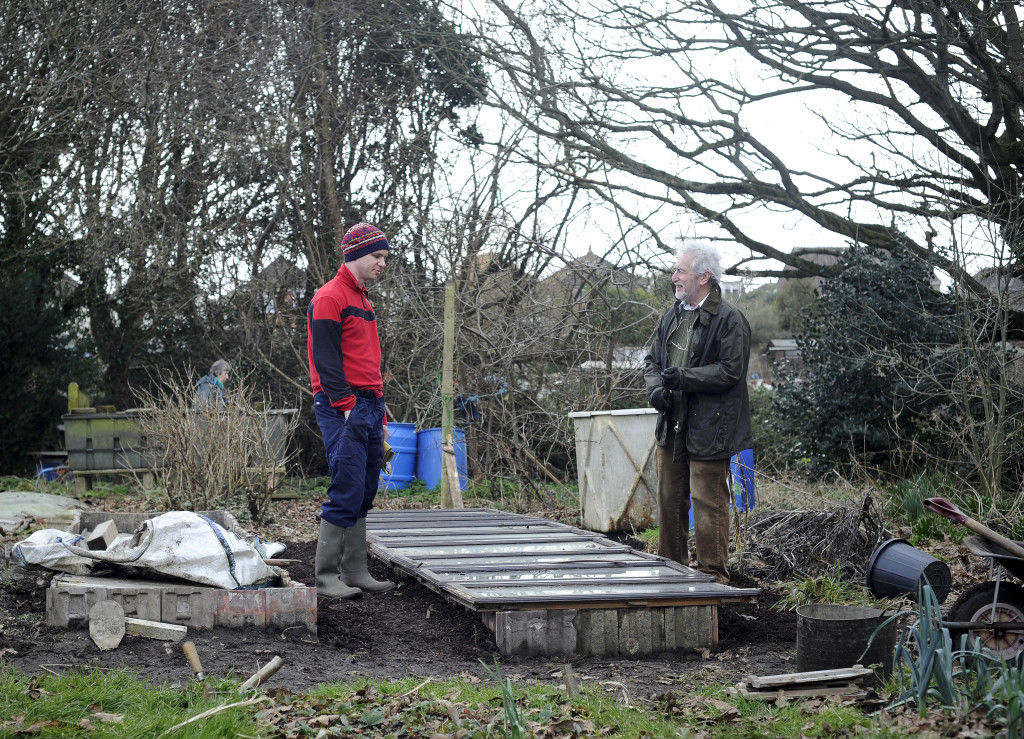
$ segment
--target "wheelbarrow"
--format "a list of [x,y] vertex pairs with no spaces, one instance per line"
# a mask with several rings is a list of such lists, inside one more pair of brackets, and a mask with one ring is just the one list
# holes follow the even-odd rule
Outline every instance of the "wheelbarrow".
[[954,648],[958,648],[963,634],[967,633],[969,644],[979,644],[983,650],[1010,663],[1024,664],[1024,587],[1004,580],[1004,572],[1024,582],[1024,543],[1007,539],[964,514],[951,503],[943,498],[929,498],[923,502],[926,509],[964,525],[977,534],[966,538],[963,543],[973,554],[990,560],[990,581],[973,586],[964,592],[951,607],[944,623],[953,639]]

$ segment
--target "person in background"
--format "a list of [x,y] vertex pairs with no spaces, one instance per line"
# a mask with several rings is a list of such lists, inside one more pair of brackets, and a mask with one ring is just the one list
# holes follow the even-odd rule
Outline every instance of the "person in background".
[[750,345],[750,328],[742,312],[723,300],[720,284],[722,269],[718,250],[705,242],[689,241],[680,248],[672,277],[676,300],[660,320],[657,333],[645,361],[645,380],[651,404],[659,412],[656,426],[659,512],[659,554],[688,565],[689,510],[692,504],[697,569],[713,575],[719,583],[727,584],[730,578],[727,566],[730,526],[730,457],[752,445],[750,404],[746,380]]
[[383,461],[383,445],[387,438],[387,431],[379,335],[373,308],[368,298],[367,283],[375,281],[384,269],[390,246],[384,234],[372,224],[359,223],[348,230],[341,241],[345,260],[334,277],[316,292],[307,311],[307,346],[315,415],[321,431],[332,478],[321,511],[315,562],[315,578],[318,594],[327,598],[356,598],[367,592],[384,592],[395,588],[393,581],[377,581],[369,574],[367,564],[366,517],[373,505]]
[[212,365],[208,374],[204,375],[198,382],[196,388],[195,404],[197,407],[210,404],[221,405],[226,404],[225,385],[229,378],[231,369],[230,365],[226,360],[218,359]]

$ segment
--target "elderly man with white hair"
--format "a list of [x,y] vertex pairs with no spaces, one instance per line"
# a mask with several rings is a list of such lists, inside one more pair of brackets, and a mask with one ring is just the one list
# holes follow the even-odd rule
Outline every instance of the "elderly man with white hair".
[[750,345],[750,326],[741,312],[723,299],[720,283],[723,268],[716,248],[702,241],[687,241],[679,251],[672,278],[676,301],[663,315],[646,361],[645,379],[651,405],[659,411],[656,433],[658,447],[659,554],[688,565],[688,513],[692,504],[697,568],[714,576],[719,583],[728,584],[729,520],[731,490],[729,482],[731,456],[752,446],[749,396],[746,382]]

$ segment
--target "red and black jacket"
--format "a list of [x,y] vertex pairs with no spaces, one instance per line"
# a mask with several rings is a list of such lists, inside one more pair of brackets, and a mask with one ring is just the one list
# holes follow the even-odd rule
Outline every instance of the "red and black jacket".
[[380,368],[381,350],[375,315],[365,287],[361,287],[352,273],[343,264],[335,276],[315,293],[307,311],[307,347],[313,393],[324,392],[332,406],[342,411],[349,410],[356,404],[353,388],[372,390],[378,398],[383,395],[383,381]]

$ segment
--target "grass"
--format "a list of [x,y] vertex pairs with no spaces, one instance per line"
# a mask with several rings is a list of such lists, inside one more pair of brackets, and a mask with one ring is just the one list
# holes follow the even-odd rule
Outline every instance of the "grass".
[[948,539],[960,543],[968,532],[966,528],[928,510],[924,506],[925,499],[934,497],[955,498],[955,483],[947,476],[937,473],[922,474],[910,480],[900,481],[894,488],[890,489],[889,512],[893,519],[904,522],[910,529],[909,541],[912,545],[917,546],[927,541]]
[[136,480],[132,478],[129,471],[117,478],[117,481],[107,478],[94,479],[90,489],[76,492],[72,487],[70,478],[63,480],[48,480],[42,477],[30,478],[11,476],[0,476],[0,491],[37,492],[75,498],[79,500],[103,500],[113,498],[127,498],[138,499],[153,496],[162,500],[162,495],[157,491],[143,491]]
[[784,593],[773,606],[776,610],[791,610],[805,604],[850,605],[877,608],[884,608],[892,603],[888,601],[879,601],[872,596],[861,582],[851,582],[846,580],[838,567],[830,566],[824,573],[818,576],[804,578],[779,584]]
[[[7,718],[0,723],[0,736],[30,734],[42,737],[155,737],[207,711],[211,715],[170,732],[172,737],[222,737],[363,735],[385,737],[459,735],[467,739],[503,736],[620,737],[627,739],[651,739],[705,736],[716,737],[834,736],[837,727],[863,731],[871,724],[856,708],[824,703],[811,710],[801,702],[783,706],[728,697],[716,686],[693,692],[668,692],[654,702],[636,706],[632,698],[614,685],[584,685],[579,695],[570,699],[558,685],[516,682],[494,670],[491,681],[447,680],[360,681],[325,685],[308,695],[282,691],[251,705],[237,706],[254,695],[240,693],[235,682],[210,683],[215,692],[208,700],[195,684],[187,687],[153,686],[131,671],[95,672],[28,678],[0,666],[0,707]],[[871,736],[889,736],[884,730]]]
[[[31,492],[37,489],[35,482],[33,480],[14,476],[0,476],[0,490],[11,492]],[[44,481],[42,484],[49,484]]]
[[[34,735],[40,737],[157,737],[172,727],[203,711],[246,699],[236,692],[235,683],[209,683],[217,692],[207,700],[198,686],[192,685],[184,689],[153,685],[137,674],[128,670],[81,672],[64,676],[46,675],[28,678],[0,664],[0,736]],[[174,738],[257,736],[257,723],[248,708],[235,708],[217,713],[202,721],[187,725],[173,732]]]
[[659,541],[660,531],[659,527],[655,527],[635,532],[634,537],[643,543],[645,551],[652,553],[657,553],[659,546]]

